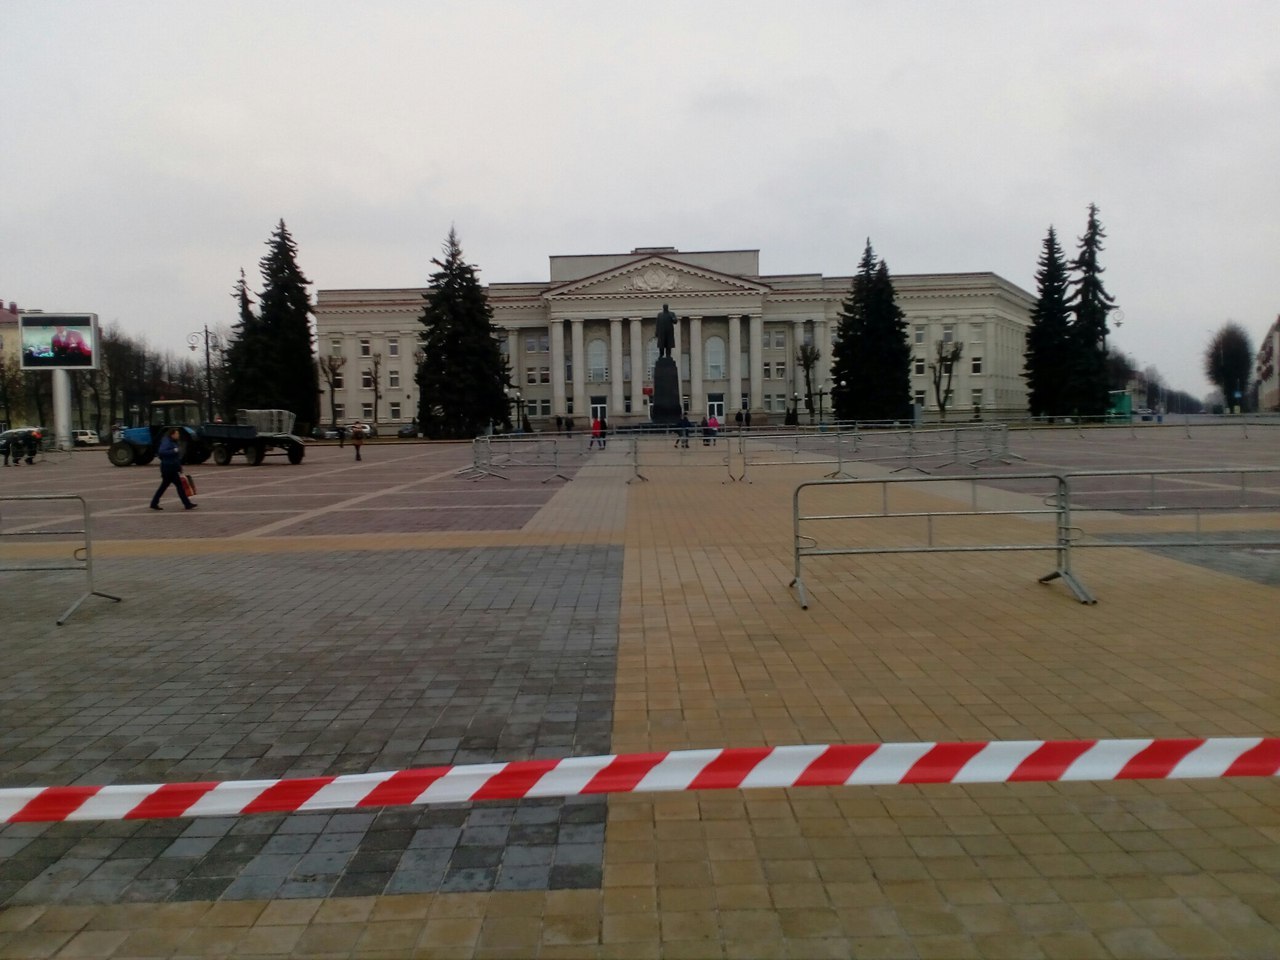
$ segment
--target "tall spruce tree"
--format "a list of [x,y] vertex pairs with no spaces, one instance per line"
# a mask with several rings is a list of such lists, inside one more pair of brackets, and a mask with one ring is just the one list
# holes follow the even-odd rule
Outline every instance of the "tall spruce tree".
[[1108,315],[1114,307],[1114,297],[1104,288],[1101,276],[1105,269],[1098,262],[1105,233],[1098,219],[1098,207],[1091,202],[1085,236],[1080,237],[1078,253],[1070,265],[1075,274],[1072,293],[1069,302],[1074,314],[1070,329],[1070,368],[1068,378],[1069,401],[1072,411],[1080,416],[1095,417],[1104,415],[1109,404],[1106,353],[1107,355]]
[[833,348],[832,378],[845,386],[832,391],[833,411],[838,420],[892,420],[909,416],[911,347],[908,343],[905,316],[896,303],[896,296],[886,262],[877,260],[869,238],[848,296],[844,302],[838,323],[839,338]]
[[232,412],[240,408],[254,408],[258,406],[256,384],[260,383],[270,374],[261,367],[270,354],[263,339],[261,323],[255,312],[243,267],[231,295],[237,302],[238,318],[233,327],[231,339],[225,352],[226,396],[222,398],[226,409]]
[[416,376],[419,394],[418,422],[425,436],[436,438],[471,438],[483,433],[491,423],[510,424],[508,400],[504,391],[510,384],[507,363],[501,351],[486,292],[478,281],[476,268],[464,261],[456,232],[452,227],[443,248],[444,260],[431,260],[440,269],[432,275],[421,320],[425,329],[421,345],[423,357]]
[[285,409],[295,413],[298,430],[307,430],[319,420],[319,382],[314,353],[309,294],[306,288],[310,281],[303,275],[296,262],[297,248],[282,219],[267,242],[268,252],[259,262],[263,281],[258,313],[254,315],[243,275],[233,294],[240,305],[240,316],[228,354],[230,407]]
[[1070,330],[1070,313],[1067,303],[1069,284],[1066,263],[1054,229],[1051,225],[1044,241],[1036,275],[1038,296],[1031,314],[1031,324],[1027,332],[1023,376],[1028,386],[1028,407],[1032,416],[1062,416],[1071,412],[1064,389],[1071,357]]

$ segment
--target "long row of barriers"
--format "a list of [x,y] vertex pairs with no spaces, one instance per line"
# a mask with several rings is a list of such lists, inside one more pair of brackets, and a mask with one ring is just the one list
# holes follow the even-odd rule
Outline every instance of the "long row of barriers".
[[687,436],[676,430],[614,434],[600,441],[587,435],[525,434],[477,437],[473,442],[473,462],[459,473],[470,479],[509,479],[518,471],[544,472],[541,482],[573,479],[569,472],[587,463],[594,456],[611,452],[611,463],[629,465],[632,481],[647,481],[645,469],[670,466],[713,468],[726,472],[726,482],[750,481],[750,471],[768,467],[806,465],[822,466],[829,477],[848,477],[847,466],[860,462],[875,462],[920,472],[958,464],[975,468],[984,463],[1009,464],[1020,458],[1010,450],[1008,427],[994,423],[947,427],[898,429],[848,425],[823,429],[794,429],[790,432],[730,430],[704,434],[696,428]]
[[830,479],[800,483],[793,493],[793,587],[803,609],[809,607],[804,578],[804,561],[819,557],[868,555],[1024,551],[1052,552],[1055,566],[1039,582],[1061,579],[1083,604],[1097,602],[1072,569],[1073,550],[1103,547],[1168,548],[1217,546],[1280,547],[1280,467],[1226,467],[1149,470],[1123,470],[988,474],[959,477],[894,477],[874,479]]
[[[79,495],[26,495],[22,496],[0,496],[0,542],[21,540],[25,545],[31,545],[37,538],[50,537],[62,538],[70,547],[70,557],[48,556],[50,551],[13,549],[14,563],[5,563],[3,557],[7,550],[0,554],[0,573],[23,572],[82,571],[85,575],[85,590],[57,620],[57,625],[62,626],[88,597],[96,596],[118,602],[123,598],[95,589],[93,572],[93,543],[88,505]],[[49,515],[37,516],[38,506],[52,505],[61,501],[78,503],[78,517],[71,512],[53,517],[55,523],[72,523],[71,527],[51,526]]]

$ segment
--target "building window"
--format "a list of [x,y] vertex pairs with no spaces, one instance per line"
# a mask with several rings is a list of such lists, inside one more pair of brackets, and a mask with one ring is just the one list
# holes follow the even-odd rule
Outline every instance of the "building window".
[[389,411],[391,419],[396,420],[401,419],[401,402],[393,401],[389,403]]
[[649,381],[653,381],[653,373],[658,357],[658,348],[656,338],[651,338],[646,342],[645,355],[645,379]]
[[596,338],[587,343],[587,382],[604,382],[608,380],[608,373],[607,346],[604,340]]
[[983,401],[983,390],[979,388],[971,390],[971,403],[974,408],[977,409],[981,408]]
[[925,325],[915,325],[914,330],[914,342],[917,344],[923,344],[925,341]]
[[980,323],[971,324],[971,338],[973,343],[980,343],[984,342],[984,325]]
[[971,373],[977,375],[982,374],[982,359],[979,355],[971,358]]
[[914,403],[918,406],[923,408],[926,404],[926,390],[916,390],[914,393]]
[[336,370],[333,375],[333,387],[336,389],[343,389],[345,386],[345,381],[344,376],[341,370]]
[[539,367],[540,382],[548,385],[551,381],[551,367]]
[[372,371],[366,370],[362,372],[362,380],[361,385],[363,389],[373,389],[374,384]]
[[541,416],[551,416],[551,402],[550,398],[540,398],[542,399],[529,401],[530,409],[534,409],[535,405],[537,410]]
[[778,329],[773,331],[772,338],[772,344],[774,348],[781,349],[786,349],[786,333],[785,329]]
[[771,361],[764,361],[762,365],[762,379],[769,380],[773,378],[773,365]]
[[370,420],[374,418],[374,408],[372,403],[365,402],[367,403],[362,403],[362,418],[366,420]]
[[806,327],[803,334],[803,344],[805,345],[812,346],[814,342],[813,330]]
[[924,375],[926,371],[926,361],[922,358],[918,357],[914,359],[914,373],[917,375]]
[[950,343],[954,342],[955,336],[954,324],[945,324],[943,327],[943,332],[942,339],[944,343]]
[[370,357],[372,352],[371,347],[371,340],[368,338],[361,338],[359,341],[361,357]]
[[338,421],[345,419],[345,404],[339,403],[333,404],[333,417]]
[[537,368],[531,366],[526,368],[526,384],[536,384],[539,382],[538,377]]
[[399,351],[398,338],[388,338],[387,342],[388,356],[393,357],[399,357]]
[[723,379],[726,375],[725,367],[726,363],[726,348],[725,341],[717,336],[708,337],[705,343],[705,377],[712,380]]
[[331,340],[330,345],[330,355],[336,357],[342,357],[342,340],[336,338]]
[[525,335],[525,349],[526,353],[544,353],[549,352],[549,334],[541,334],[539,335]]
[[388,386],[392,388],[396,388],[400,387],[400,371],[397,369],[392,369],[388,371]]

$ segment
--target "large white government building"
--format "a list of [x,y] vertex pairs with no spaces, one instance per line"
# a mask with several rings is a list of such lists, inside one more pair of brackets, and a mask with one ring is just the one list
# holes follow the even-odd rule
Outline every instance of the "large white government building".
[[[683,252],[671,247],[639,247],[629,253],[551,256],[548,281],[492,283],[486,289],[516,392],[534,429],[554,429],[556,417],[576,418],[576,427],[601,414],[613,428],[649,419],[648,402],[657,350],[653,320],[665,303],[677,315],[676,346],[684,403],[692,420],[713,414],[723,422],[740,410],[750,411],[753,425],[778,424],[799,397],[801,423],[807,422],[804,373],[795,359],[799,347],[807,342],[821,351],[813,380],[815,413],[819,390],[830,417],[832,347],[842,304],[850,293],[852,278],[810,274],[760,275],[758,250]],[[939,342],[963,341],[963,353],[953,377],[949,413],[966,420],[977,407],[984,418],[1026,415],[1023,349],[1034,299],[1030,294],[993,273],[893,275],[898,304],[905,313],[913,350],[912,391],[925,416],[938,410],[929,372]],[[416,416],[415,354],[421,334],[425,288],[319,290],[315,308],[320,353],[345,358],[335,395],[339,422],[358,418],[382,424],[411,422]],[[322,386],[322,421],[330,419],[328,387]]]

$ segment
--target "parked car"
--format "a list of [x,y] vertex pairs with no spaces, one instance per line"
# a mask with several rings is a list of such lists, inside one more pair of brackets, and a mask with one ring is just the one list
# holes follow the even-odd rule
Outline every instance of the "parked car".
[[98,433],[90,430],[76,430],[72,432],[72,439],[74,446],[82,446],[97,445],[101,442]]
[[416,423],[410,423],[400,427],[396,435],[400,438],[414,438],[418,437],[420,432]]
[[321,427],[317,426],[312,431],[312,438],[317,439],[331,440],[340,438],[338,429],[330,427]]

